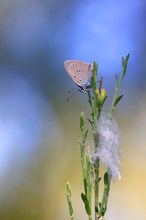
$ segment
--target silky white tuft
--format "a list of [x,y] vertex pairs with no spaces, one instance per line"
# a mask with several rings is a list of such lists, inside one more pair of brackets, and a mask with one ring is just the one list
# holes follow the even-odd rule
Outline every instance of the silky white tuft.
[[108,169],[113,178],[117,178],[121,179],[120,172],[120,160],[119,155],[120,139],[120,135],[119,130],[117,124],[113,119],[111,120],[109,120],[108,115],[101,115],[101,116],[98,122],[98,129],[97,129],[99,136],[99,144],[97,148],[97,150],[95,154],[95,159],[98,157],[100,160]]

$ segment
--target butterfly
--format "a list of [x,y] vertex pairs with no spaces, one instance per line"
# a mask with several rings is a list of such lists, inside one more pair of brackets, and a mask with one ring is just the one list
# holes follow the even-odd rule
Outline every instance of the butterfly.
[[75,60],[68,60],[64,62],[64,66],[67,72],[74,82],[83,90],[90,88],[90,82],[92,74],[93,69],[93,65],[89,63],[83,61]]

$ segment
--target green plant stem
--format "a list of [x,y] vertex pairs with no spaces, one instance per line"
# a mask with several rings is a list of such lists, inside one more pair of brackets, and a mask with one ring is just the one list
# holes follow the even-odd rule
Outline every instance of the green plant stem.
[[[94,102],[92,102],[92,98],[89,90],[88,93],[88,101],[90,105],[91,109],[92,122],[92,126],[94,142],[94,150],[96,153],[96,149],[98,145],[98,141],[97,124],[97,97],[95,97],[95,91],[93,91],[94,95]],[[94,176],[95,174],[94,183],[94,193],[95,195],[94,194],[95,200],[95,220],[98,220],[99,219],[97,211],[99,202],[99,158],[97,158],[94,164]]]
[[[91,96],[90,92],[88,92],[88,99],[91,109],[92,122],[92,126],[94,142],[94,148],[95,154],[98,146],[98,139],[97,124],[97,120],[99,116],[98,113],[99,113],[98,104],[98,97],[96,92],[97,86],[96,84],[97,80],[97,71],[98,67],[95,61],[94,60],[94,64],[93,75],[91,79],[91,85],[93,93],[93,99]],[[94,203],[95,207],[95,220],[98,220],[99,218],[98,214],[99,198],[99,158],[97,158],[94,164],[94,195],[95,199]]]
[[88,215],[88,220],[92,220],[92,215]]
[[118,82],[118,78],[116,74],[115,73],[116,79],[116,85],[114,98],[111,106],[109,114],[109,118],[112,119],[112,115],[115,109],[115,105],[116,107],[115,103],[118,97],[119,93],[124,77],[126,73],[127,65],[129,58],[130,55],[128,54],[126,58],[127,59],[122,58],[122,71],[121,76],[119,81]]
[[[93,132],[94,140],[94,148],[95,154],[98,146],[98,140],[97,123],[97,117],[99,117],[98,112],[99,114],[98,104],[98,100],[97,95],[95,91],[96,91],[96,77],[97,72],[95,72],[94,79],[93,89],[94,99],[94,105],[93,110],[94,108],[93,120],[94,124],[93,122],[94,128]],[[100,162],[98,157],[95,161],[94,167],[95,177],[94,183],[95,191],[95,220],[98,220],[99,218],[98,212],[97,212],[99,204],[99,168]],[[96,67],[95,70],[96,71],[97,71]]]
[[[125,59],[122,56],[122,72],[120,78],[120,80],[118,80],[118,77],[115,73],[116,80],[116,84],[115,93],[112,104],[110,110],[109,115],[109,119],[112,120],[112,115],[114,112],[116,104],[117,106],[116,102],[118,98],[120,89],[121,89],[121,86],[126,73],[127,68],[127,64],[129,59],[130,54],[128,54]],[[103,197],[101,206],[103,206],[104,203],[105,205],[105,211],[107,208],[108,199],[109,195],[110,188],[112,176],[108,171],[108,184],[107,188],[105,185],[104,194],[103,192]],[[106,211],[105,212],[106,214]]]
[[80,144],[81,154],[81,163],[82,169],[83,179],[85,179],[85,158],[84,160],[85,156],[84,158],[85,152],[85,144],[83,143]]
[[86,212],[89,220],[92,220],[92,190],[91,173],[91,160],[90,155],[87,148],[86,147],[86,142],[88,131],[85,127],[85,116],[83,112],[81,112],[80,117],[80,126],[82,134],[82,137],[80,145],[81,159],[82,172],[83,176],[84,189],[84,193],[81,193],[81,196],[84,203]]
[[[107,210],[107,206],[109,195],[110,188],[112,177],[112,176],[109,172],[108,174],[108,184],[106,192],[105,205],[105,210]],[[105,211],[105,213],[106,213],[106,212]]]
[[95,174],[95,184],[94,182],[95,186],[95,220],[98,220],[99,218],[98,211],[97,213],[99,201],[99,157],[95,162],[94,168]]
[[71,220],[74,220],[74,213],[72,204],[71,191],[70,183],[68,181],[66,184],[66,194],[68,206],[70,217]]
[[103,193],[102,200],[99,212],[101,216],[103,211],[104,209],[104,214],[103,215],[104,217],[107,209],[107,206],[109,195],[111,181],[112,177],[111,174],[108,173],[108,180],[107,184],[104,185],[104,189]]
[[120,88],[122,83],[123,77],[121,77],[120,80],[119,84],[117,84],[115,89],[115,93],[112,104],[110,109],[109,116],[110,121],[112,119],[112,115],[115,109],[115,103],[118,97]]

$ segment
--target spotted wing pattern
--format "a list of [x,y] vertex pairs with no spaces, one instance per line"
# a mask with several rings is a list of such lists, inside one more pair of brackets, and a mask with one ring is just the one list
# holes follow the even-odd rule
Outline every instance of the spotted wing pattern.
[[64,66],[67,72],[75,83],[79,86],[83,88],[85,88],[90,84],[90,80],[92,75],[93,66],[92,64],[77,60],[68,60],[64,62]]

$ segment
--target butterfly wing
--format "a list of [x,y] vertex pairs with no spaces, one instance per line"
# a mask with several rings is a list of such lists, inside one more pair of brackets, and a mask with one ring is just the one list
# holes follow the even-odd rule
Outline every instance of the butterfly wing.
[[87,85],[89,85],[90,81],[89,81],[91,77],[93,68],[93,65],[92,64],[77,60],[68,60],[64,62],[64,66],[67,72],[75,83],[79,86],[83,88],[86,88]]

